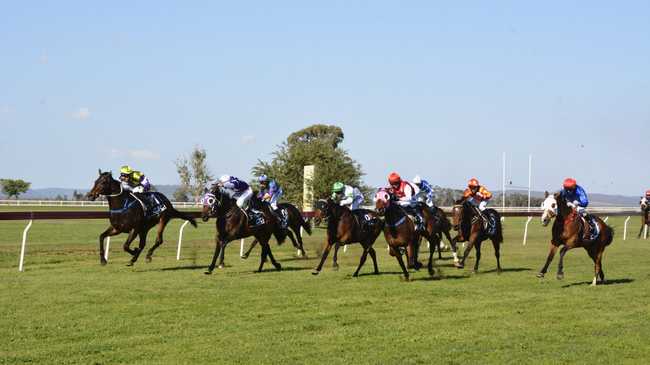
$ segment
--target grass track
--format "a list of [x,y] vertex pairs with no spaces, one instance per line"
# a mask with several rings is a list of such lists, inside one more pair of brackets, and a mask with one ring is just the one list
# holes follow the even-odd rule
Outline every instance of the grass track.
[[[556,261],[543,282],[534,277],[546,257],[550,232],[534,220],[531,227],[528,246],[521,246],[524,219],[508,218],[505,223],[505,243],[502,250],[503,275],[494,274],[495,262],[491,245],[485,245],[479,275],[451,268],[451,260],[437,260],[444,278],[431,281],[424,271],[413,274],[415,282],[400,282],[396,260],[387,255],[383,238],[376,243],[382,276],[366,275],[351,279],[361,251],[356,245],[340,255],[341,271],[332,271],[330,259],[321,275],[314,278],[309,272],[316,264],[315,253],[325,237],[320,229],[306,241],[311,260],[297,260],[290,245],[272,245],[285,270],[252,273],[259,263],[258,249],[245,261],[238,258],[239,244],[229,246],[226,256],[227,268],[207,277],[203,273],[213,251],[214,223],[200,224],[198,229],[186,227],[182,261],[175,261],[176,242],[180,221],[173,221],[167,231],[166,242],[157,252],[152,263],[138,262],[135,267],[125,267],[129,257],[121,250],[124,234],[112,241],[108,267],[98,265],[97,235],[107,226],[107,221],[35,221],[30,233],[24,273],[17,272],[20,237],[26,222],[0,222],[0,300],[3,312],[0,322],[0,364],[35,363],[284,363],[371,363],[375,364],[490,363],[646,363],[650,355],[650,241],[635,240],[639,222],[633,219],[627,242],[622,240],[622,217],[608,220],[617,231],[615,241],[605,252],[604,269],[610,284],[595,288],[587,286],[593,275],[593,265],[582,248],[567,253],[565,281],[555,280]],[[371,272],[370,261],[362,272]]]

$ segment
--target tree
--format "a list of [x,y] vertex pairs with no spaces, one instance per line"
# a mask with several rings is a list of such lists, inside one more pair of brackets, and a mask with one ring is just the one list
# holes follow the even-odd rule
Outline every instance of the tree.
[[180,198],[184,196],[187,201],[187,194],[193,197],[194,201],[198,201],[203,193],[204,189],[212,177],[206,164],[207,153],[204,149],[196,146],[188,158],[184,156],[175,161],[181,184],[181,186],[174,194],[175,199]]
[[19,195],[23,193],[27,192],[31,185],[31,183],[25,181],[20,179],[0,179],[0,183],[2,186],[2,190],[5,195],[9,198],[13,196],[18,200]]
[[265,174],[275,179],[282,187],[285,194],[283,198],[294,204],[302,206],[303,190],[303,169],[305,165],[315,165],[315,174],[313,184],[315,198],[325,198],[331,194],[331,188],[334,182],[339,181],[354,186],[358,186],[367,195],[371,189],[362,185],[361,177],[363,176],[361,165],[351,158],[347,152],[339,147],[344,138],[343,130],[336,126],[319,125],[311,126],[293,133],[273,152],[271,161],[267,162],[259,160],[252,170],[253,175],[258,176]]
[[82,193],[77,191],[78,190],[74,190],[73,193],[73,198],[75,201],[79,201],[86,200],[86,195]]

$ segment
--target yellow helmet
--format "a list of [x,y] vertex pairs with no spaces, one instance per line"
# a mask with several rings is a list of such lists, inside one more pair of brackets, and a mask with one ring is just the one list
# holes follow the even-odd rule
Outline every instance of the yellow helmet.
[[130,175],[133,171],[131,167],[127,165],[125,165],[120,168],[120,174],[126,175]]
[[139,171],[132,171],[132,178],[137,181],[139,181],[141,178],[143,174]]

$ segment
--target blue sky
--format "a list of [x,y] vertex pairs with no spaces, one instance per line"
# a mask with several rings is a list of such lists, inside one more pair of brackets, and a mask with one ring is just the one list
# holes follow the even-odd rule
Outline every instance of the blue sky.
[[247,178],[258,157],[264,159],[291,132],[314,123],[338,124],[347,135],[343,146],[363,165],[368,185],[382,185],[388,172],[396,169],[408,178],[417,173],[439,185],[459,188],[473,175],[495,191],[501,186],[501,153],[508,152],[508,175],[515,185],[526,185],[528,153],[533,154],[533,187],[538,190],[557,188],[565,176],[574,176],[588,191],[637,195],[650,186],[648,131],[650,121],[650,3],[646,2],[437,2],[328,1],[315,5],[308,2],[119,2],[100,4],[84,2],[26,2],[4,2],[0,12],[0,177],[27,179],[36,187],[89,188],[99,168],[117,170],[124,162],[143,170],[156,185],[177,183],[173,161],[197,144],[206,148],[212,174],[229,173]]

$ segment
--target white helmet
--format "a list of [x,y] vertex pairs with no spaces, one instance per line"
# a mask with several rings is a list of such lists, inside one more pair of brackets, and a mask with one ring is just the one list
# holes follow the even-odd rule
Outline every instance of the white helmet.
[[223,184],[229,181],[230,179],[230,175],[222,175],[218,180],[219,182]]
[[417,185],[420,185],[422,180],[420,176],[418,175],[417,175],[413,178],[412,182]]

